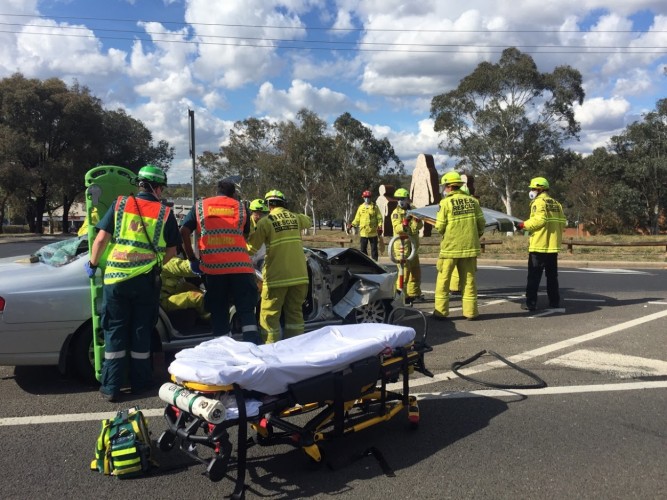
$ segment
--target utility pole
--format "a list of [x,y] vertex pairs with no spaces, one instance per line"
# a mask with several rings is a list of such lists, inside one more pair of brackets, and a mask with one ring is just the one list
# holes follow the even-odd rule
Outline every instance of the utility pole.
[[189,122],[190,128],[190,132],[189,136],[190,142],[190,150],[189,150],[192,161],[192,206],[194,207],[196,203],[197,198],[196,187],[196,163],[195,140],[194,110],[188,109]]

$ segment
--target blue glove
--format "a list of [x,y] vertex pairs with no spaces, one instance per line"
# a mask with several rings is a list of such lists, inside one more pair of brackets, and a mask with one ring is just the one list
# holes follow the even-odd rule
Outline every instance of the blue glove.
[[95,274],[97,270],[98,266],[93,266],[90,261],[88,261],[84,264],[84,268],[87,274],[90,279],[94,278]]
[[189,260],[190,267],[192,272],[199,275],[203,274],[200,268],[200,264],[198,260]]

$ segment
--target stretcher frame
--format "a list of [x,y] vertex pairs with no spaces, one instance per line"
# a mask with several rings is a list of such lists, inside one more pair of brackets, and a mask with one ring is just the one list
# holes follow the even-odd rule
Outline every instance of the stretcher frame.
[[[247,416],[245,402],[248,397],[257,397],[257,393],[243,390],[239,385],[217,386],[186,382],[179,385],[210,398],[216,398],[225,394],[233,395],[238,406],[238,416],[215,425],[168,403],[163,414],[168,427],[158,438],[157,443],[161,451],[170,451],[178,441],[180,450],[192,459],[206,465],[205,475],[213,482],[221,481],[226,475],[233,449],[230,439],[230,428],[237,426],[237,442],[236,459],[237,477],[231,498],[238,499],[244,498],[248,448],[253,445],[270,446],[278,444],[288,444],[303,450],[308,460],[315,465],[323,463],[323,453],[318,443],[353,433],[389,420],[407,407],[409,426],[414,429],[418,427],[420,415],[416,397],[410,395],[409,376],[414,371],[433,377],[424,364],[424,354],[433,350],[426,342],[427,322],[423,312],[411,308],[398,307],[390,313],[389,323],[400,318],[416,318],[423,323],[423,335],[408,345],[352,363],[344,370],[327,373],[290,385],[288,391],[282,394],[265,398],[256,416]],[[200,457],[196,450],[198,444],[213,450],[213,456],[209,458]],[[289,419],[311,413],[314,415],[302,426]],[[387,385],[402,380],[402,392],[389,390]],[[248,424],[255,433],[255,438],[248,439]]]

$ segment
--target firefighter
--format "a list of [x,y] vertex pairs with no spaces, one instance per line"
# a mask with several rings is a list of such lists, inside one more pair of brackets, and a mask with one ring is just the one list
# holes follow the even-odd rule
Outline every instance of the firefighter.
[[383,219],[382,215],[377,205],[371,201],[371,192],[367,190],[362,193],[364,203],[360,205],[352,222],[348,226],[348,230],[353,226],[359,228],[360,240],[360,249],[364,254],[368,255],[368,244],[370,241],[371,251],[371,256],[376,262],[378,259],[378,237],[382,235]]
[[532,179],[529,185],[530,209],[530,218],[523,222],[515,223],[518,230],[526,230],[530,232],[527,284],[526,288],[526,302],[521,306],[523,310],[534,311],[537,305],[537,294],[543,271],[546,277],[548,299],[550,308],[560,308],[560,298],[558,278],[558,253],[561,247],[562,235],[566,220],[560,203],[549,196],[549,181],[543,177],[537,177]]
[[260,218],[261,218],[269,213],[269,208],[264,199],[259,198],[252,201],[249,205],[249,209],[251,213],[250,220],[250,231],[251,233],[255,231],[258,222]]
[[193,309],[197,311],[199,318],[206,322],[210,321],[211,314],[205,309],[204,300],[204,292],[200,287],[186,280],[186,278],[197,278],[199,275],[193,272],[188,260],[178,257],[174,257],[163,267],[161,275],[162,283],[160,298],[160,303],[163,309],[167,312],[178,310]]
[[468,319],[475,319],[478,315],[476,277],[476,259],[480,253],[480,237],[484,232],[485,222],[479,202],[474,197],[461,192],[460,188],[464,183],[458,172],[451,171],[442,176],[441,184],[444,188],[443,195],[437,215],[435,228],[443,237],[436,267],[438,271],[435,290],[435,309],[433,315],[436,319],[446,318],[449,313],[450,280],[454,269],[458,269],[462,295],[462,313]]
[[[391,219],[394,235],[400,236],[405,235],[410,237],[415,245],[415,255],[413,259],[404,263],[404,284],[405,290],[402,290],[400,285],[402,266],[398,268],[398,277],[396,287],[398,292],[405,293],[405,303],[411,303],[422,300],[421,283],[421,271],[418,253],[419,243],[419,233],[423,226],[423,221],[406,213],[411,207],[407,189],[398,188],[393,195],[397,200],[398,204],[391,215]],[[401,252],[405,258],[412,252],[412,244],[408,238],[395,242],[392,251],[395,259],[401,260]]]
[[284,329],[285,339],[304,333],[303,304],[307,296],[309,280],[301,235],[302,231],[312,226],[312,220],[306,215],[293,213],[286,208],[286,198],[280,190],[270,190],[265,197],[270,211],[268,216],[260,219],[254,232],[249,236],[248,245],[250,253],[254,254],[265,244],[266,255],[262,272],[263,282],[261,293],[260,322],[266,344],[280,340],[280,316],[284,312]]
[[[235,198],[236,188],[234,183],[228,180],[220,180],[217,185],[218,191],[217,196],[206,198],[197,202],[184,219],[181,228],[184,252],[189,260],[193,272],[203,275],[206,288],[205,301],[206,310],[210,311],[214,336],[230,335],[230,325],[229,310],[233,302],[239,316],[244,341],[260,344],[261,340],[255,318],[255,308],[257,301],[257,288],[254,268],[246,246],[246,238],[251,228],[245,204]],[[190,235],[196,229],[200,236],[198,241],[200,260],[195,257]]]
[[181,241],[176,220],[171,209],[159,201],[162,191],[167,182],[166,174],[160,169],[150,164],[140,169],[137,177],[139,192],[136,196],[120,196],[96,226],[99,231],[93,243],[89,261],[85,265],[86,272],[92,279],[107,246],[111,244],[104,275],[102,326],[104,330],[105,351],[102,369],[100,393],[109,402],[116,402],[120,395],[120,389],[126,375],[126,355],[129,351],[129,380],[133,394],[140,394],[152,388],[152,379],[150,355],[151,338],[157,318],[160,294],[160,270],[175,254]]

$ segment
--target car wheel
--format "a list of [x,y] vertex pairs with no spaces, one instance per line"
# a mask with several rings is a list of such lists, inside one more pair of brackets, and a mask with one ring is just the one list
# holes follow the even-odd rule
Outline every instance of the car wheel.
[[74,369],[77,375],[85,382],[93,383],[97,382],[94,369],[94,353],[93,348],[92,325],[90,323],[79,331],[73,341],[72,352],[72,360]]
[[346,323],[354,324],[369,323],[381,323],[385,321],[387,316],[390,311],[390,307],[386,301],[378,300],[352,310],[346,318]]

